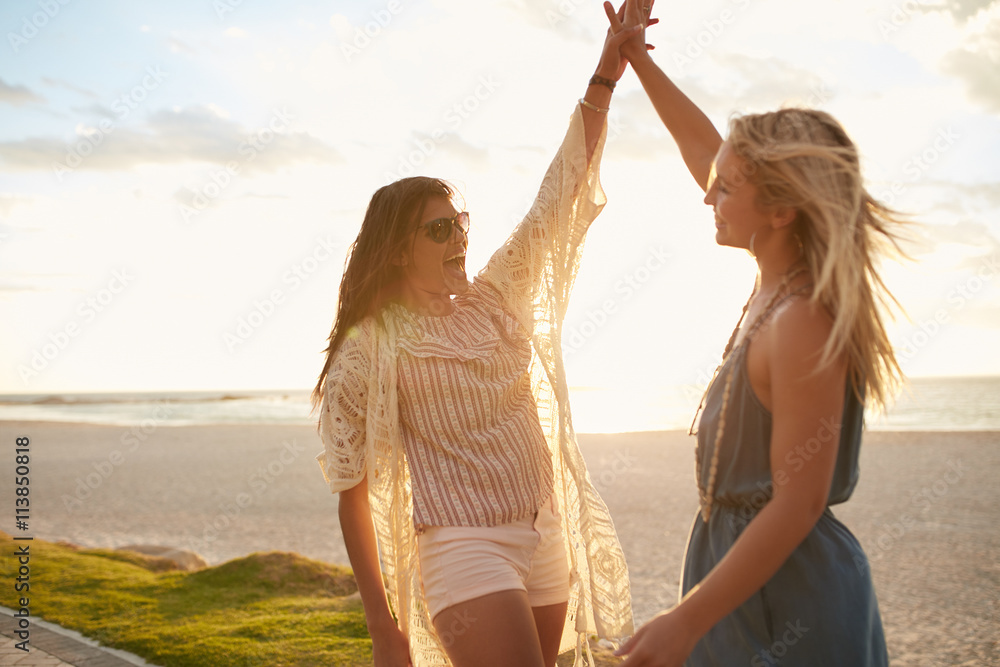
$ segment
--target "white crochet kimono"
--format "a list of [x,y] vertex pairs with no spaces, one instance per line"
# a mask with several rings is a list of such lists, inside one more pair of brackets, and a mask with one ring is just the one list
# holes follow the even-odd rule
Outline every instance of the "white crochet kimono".
[[[530,373],[541,425],[553,457],[554,487],[563,516],[563,534],[570,560],[571,584],[566,626],[560,651],[576,646],[576,665],[583,664],[582,650],[588,632],[617,641],[634,633],[627,566],[608,511],[592,483],[574,435],[560,341],[561,328],[588,227],[607,201],[599,181],[599,165],[606,134],[606,126],[588,166],[583,119],[578,105],[563,143],[546,174],[531,210],[489,262],[490,281],[504,296],[504,306],[530,335],[533,350]],[[319,426],[325,449],[316,457],[333,493],[353,487],[367,474],[371,507],[389,599],[402,630],[409,638],[413,666],[450,665],[422,601],[409,472],[401,438],[397,389],[396,333],[390,317],[371,317],[360,322],[343,343],[328,373]]]

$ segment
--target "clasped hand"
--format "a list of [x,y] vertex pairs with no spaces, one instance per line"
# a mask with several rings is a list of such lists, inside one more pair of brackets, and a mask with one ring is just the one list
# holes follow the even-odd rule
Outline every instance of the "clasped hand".
[[652,0],[625,0],[616,12],[611,2],[605,1],[604,8],[610,24],[598,68],[598,74],[616,81],[622,76],[630,58],[634,58],[646,51],[655,48],[645,42],[645,28],[658,22],[658,19],[652,19],[648,16],[652,6]]

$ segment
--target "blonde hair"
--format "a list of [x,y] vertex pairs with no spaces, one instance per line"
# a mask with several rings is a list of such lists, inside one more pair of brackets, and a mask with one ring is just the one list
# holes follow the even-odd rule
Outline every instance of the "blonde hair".
[[811,300],[824,306],[833,318],[833,327],[820,358],[820,366],[846,354],[850,381],[858,397],[883,410],[902,383],[903,376],[883,324],[881,313],[899,305],[881,278],[876,261],[880,255],[890,252],[905,256],[900,246],[901,214],[876,201],[865,188],[861,176],[857,149],[840,124],[830,114],[812,109],[792,108],[732,118],[727,143],[746,163],[746,176],[757,188],[761,206],[788,206],[798,211],[794,224],[813,285]]

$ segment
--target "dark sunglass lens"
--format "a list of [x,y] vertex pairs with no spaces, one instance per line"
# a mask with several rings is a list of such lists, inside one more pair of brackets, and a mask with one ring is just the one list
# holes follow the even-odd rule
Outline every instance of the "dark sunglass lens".
[[450,236],[451,230],[451,221],[447,219],[440,219],[435,221],[427,228],[433,241],[440,243],[446,240]]

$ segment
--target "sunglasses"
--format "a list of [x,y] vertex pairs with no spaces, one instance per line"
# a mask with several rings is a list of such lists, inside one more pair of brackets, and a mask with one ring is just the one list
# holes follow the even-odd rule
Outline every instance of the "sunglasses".
[[452,236],[455,225],[467,236],[470,228],[470,218],[468,213],[463,211],[450,218],[439,218],[423,223],[417,227],[417,230],[424,228],[427,230],[430,237],[435,243],[446,243]]

